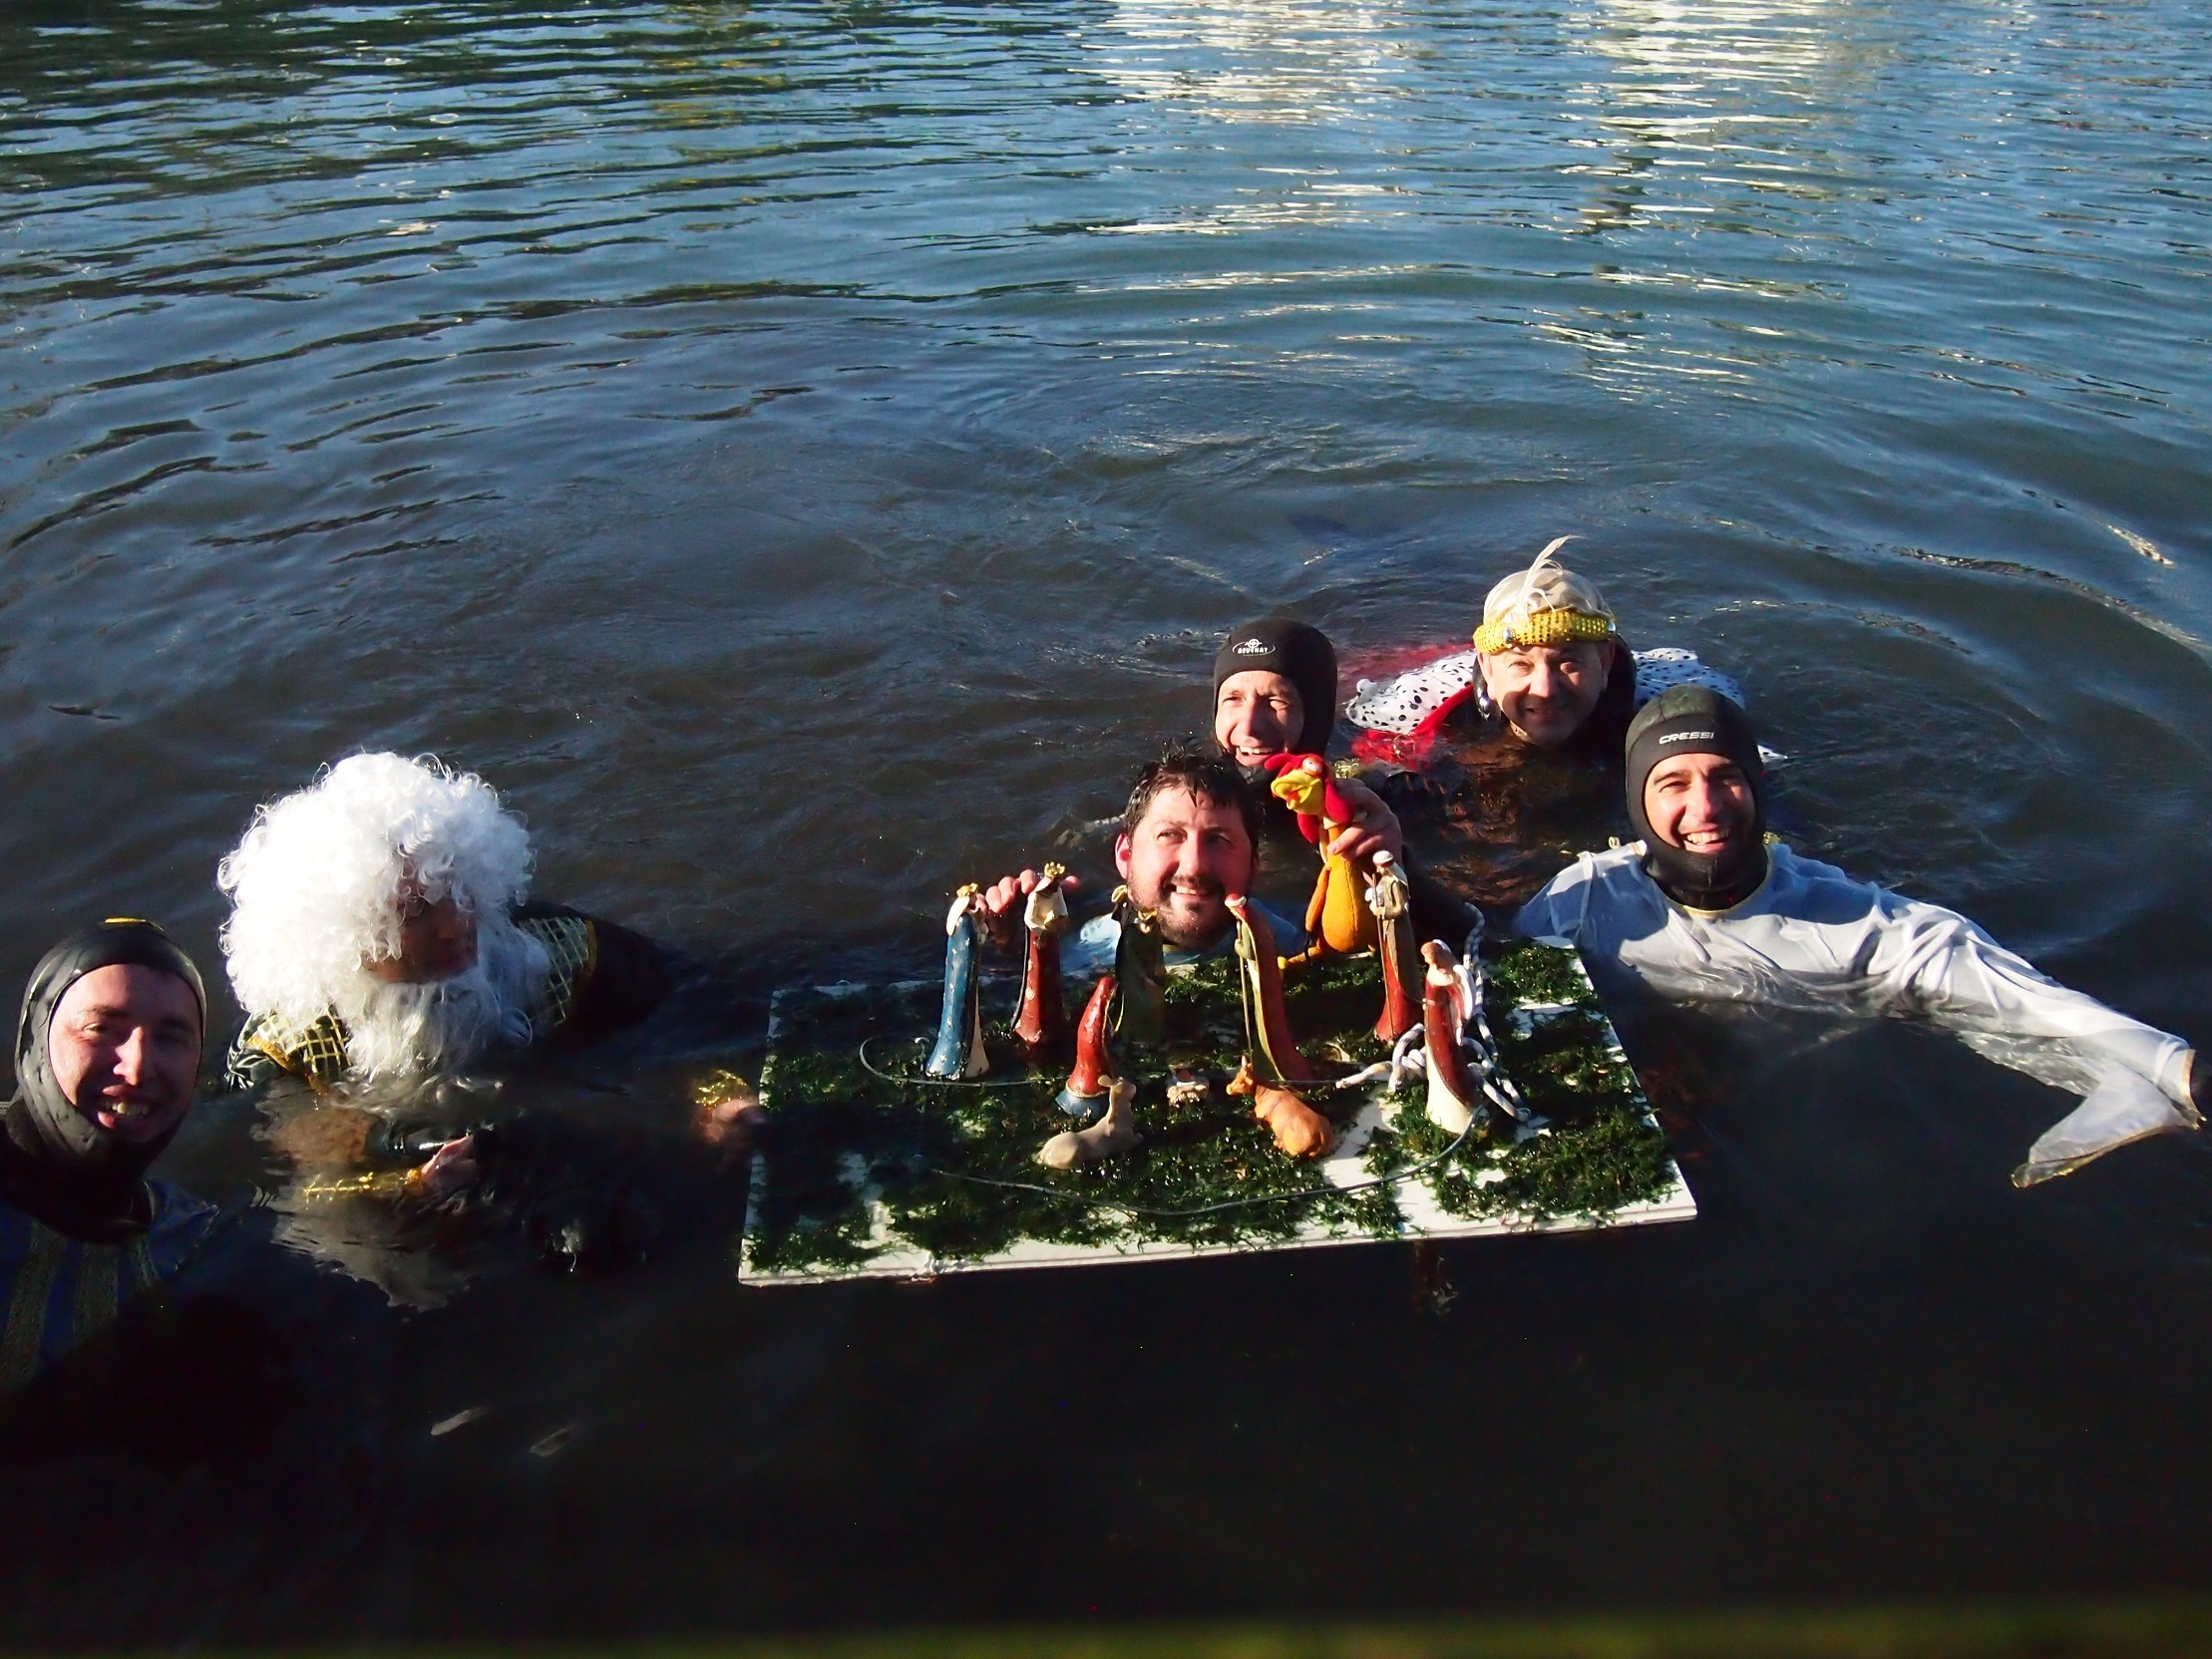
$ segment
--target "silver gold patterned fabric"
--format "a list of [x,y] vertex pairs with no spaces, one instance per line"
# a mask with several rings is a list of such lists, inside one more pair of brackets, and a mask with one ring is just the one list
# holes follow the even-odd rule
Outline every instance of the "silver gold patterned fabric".
[[241,1070],[238,1061],[250,1053],[262,1056],[283,1070],[301,1078],[320,1089],[342,1076],[348,1065],[347,1035],[344,1026],[332,1014],[325,1013],[303,1028],[296,1027],[275,1013],[254,1017],[240,1035],[232,1068],[234,1074]]
[[540,1039],[551,1036],[568,1021],[597,963],[597,940],[593,924],[585,917],[557,915],[523,918],[518,925],[545,946],[551,966],[548,982],[532,1012],[534,1028]]
[[123,1309],[167,1280],[196,1252],[217,1212],[209,1206],[158,1185],[149,1189],[155,1212],[148,1233],[109,1245],[71,1239],[13,1207],[0,1206],[0,1395],[18,1389],[86,1339],[114,1323]]
[[[234,1082],[249,1085],[258,1061],[265,1061],[321,1090],[336,1082],[349,1068],[348,1034],[342,1022],[327,1011],[302,1028],[271,1012],[251,1019],[236,1042],[230,1069]],[[517,925],[537,940],[547,952],[551,972],[531,1011],[534,1041],[551,1037],[569,1021],[597,965],[597,937],[592,921],[572,914],[519,917]]]

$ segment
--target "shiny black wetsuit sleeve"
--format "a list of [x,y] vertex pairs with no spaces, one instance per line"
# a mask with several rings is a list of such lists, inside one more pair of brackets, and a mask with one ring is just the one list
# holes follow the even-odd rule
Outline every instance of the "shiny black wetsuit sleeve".
[[587,920],[592,927],[595,947],[594,966],[554,1040],[566,1044],[584,1044],[646,1018],[668,994],[672,981],[666,956],[650,939],[620,925],[567,907],[535,900],[516,909],[517,922],[538,918],[566,917]]
[[231,1091],[249,1091],[268,1085],[289,1074],[267,1054],[244,1043],[242,1030],[229,1051],[221,1081],[221,1087]]

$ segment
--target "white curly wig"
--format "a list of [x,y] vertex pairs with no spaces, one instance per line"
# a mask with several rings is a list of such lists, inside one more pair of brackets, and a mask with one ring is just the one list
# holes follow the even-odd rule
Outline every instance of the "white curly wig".
[[380,753],[355,755],[338,763],[311,787],[261,807],[241,843],[218,864],[216,883],[234,902],[220,938],[239,1003],[252,1015],[273,1014],[300,1025],[329,1010],[354,1011],[368,991],[367,961],[400,953],[402,886],[410,877],[433,904],[449,896],[477,918],[481,950],[491,962],[508,1008],[547,977],[544,950],[509,922],[509,912],[528,892],[534,854],[522,819],[502,808],[497,792],[474,774],[456,774],[437,761]]

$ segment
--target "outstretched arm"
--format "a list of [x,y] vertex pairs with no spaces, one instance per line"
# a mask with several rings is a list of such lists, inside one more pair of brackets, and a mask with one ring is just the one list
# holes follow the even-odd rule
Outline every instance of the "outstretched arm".
[[1909,999],[1987,1058],[2083,1097],[2076,1108],[2037,1139],[2012,1179],[2023,1186],[2071,1172],[2104,1153],[2144,1137],[2200,1125],[2212,1079],[2182,1040],[2118,1013],[2082,993],[2057,984],[1953,912],[1883,893],[1884,924],[1868,964],[1871,982],[1884,994]]
[[2086,1093],[2116,1065],[2151,1083],[2176,1104],[2190,1102],[2190,1050],[2182,1040],[2115,1011],[2084,993],[2058,984],[1955,911],[1883,892],[1880,924],[1863,970],[1883,1012],[1913,1009],[1960,1033],[1989,1057],[2062,1088]]
[[606,1130],[539,1113],[484,1127],[440,1149],[409,1183],[416,1197],[476,1220],[513,1228],[537,1248],[547,1263],[572,1273],[638,1263],[663,1249],[718,1232],[732,1222],[743,1195],[742,1161],[730,1157],[726,1142],[717,1155],[683,1143]]

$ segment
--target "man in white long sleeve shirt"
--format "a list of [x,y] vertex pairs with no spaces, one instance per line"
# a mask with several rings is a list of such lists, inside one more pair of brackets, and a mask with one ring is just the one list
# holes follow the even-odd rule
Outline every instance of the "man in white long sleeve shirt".
[[1989,1058],[2085,1098],[2077,1109],[2039,1139],[2013,1177],[2021,1186],[2070,1171],[2108,1150],[2151,1134],[2198,1126],[2212,1098],[2212,1077],[2198,1075],[2189,1045],[2049,980],[1955,911],[1907,898],[1765,841],[1765,784],[1749,719],[1735,704],[1703,687],[1682,686],[1645,706],[1627,739],[1628,806],[1641,841],[1583,857],[1552,880],[1515,918],[1516,932],[1574,943],[1602,988],[1638,983],[1670,997],[1746,1001],[1874,1015],[1923,1016],[1945,1026]]

